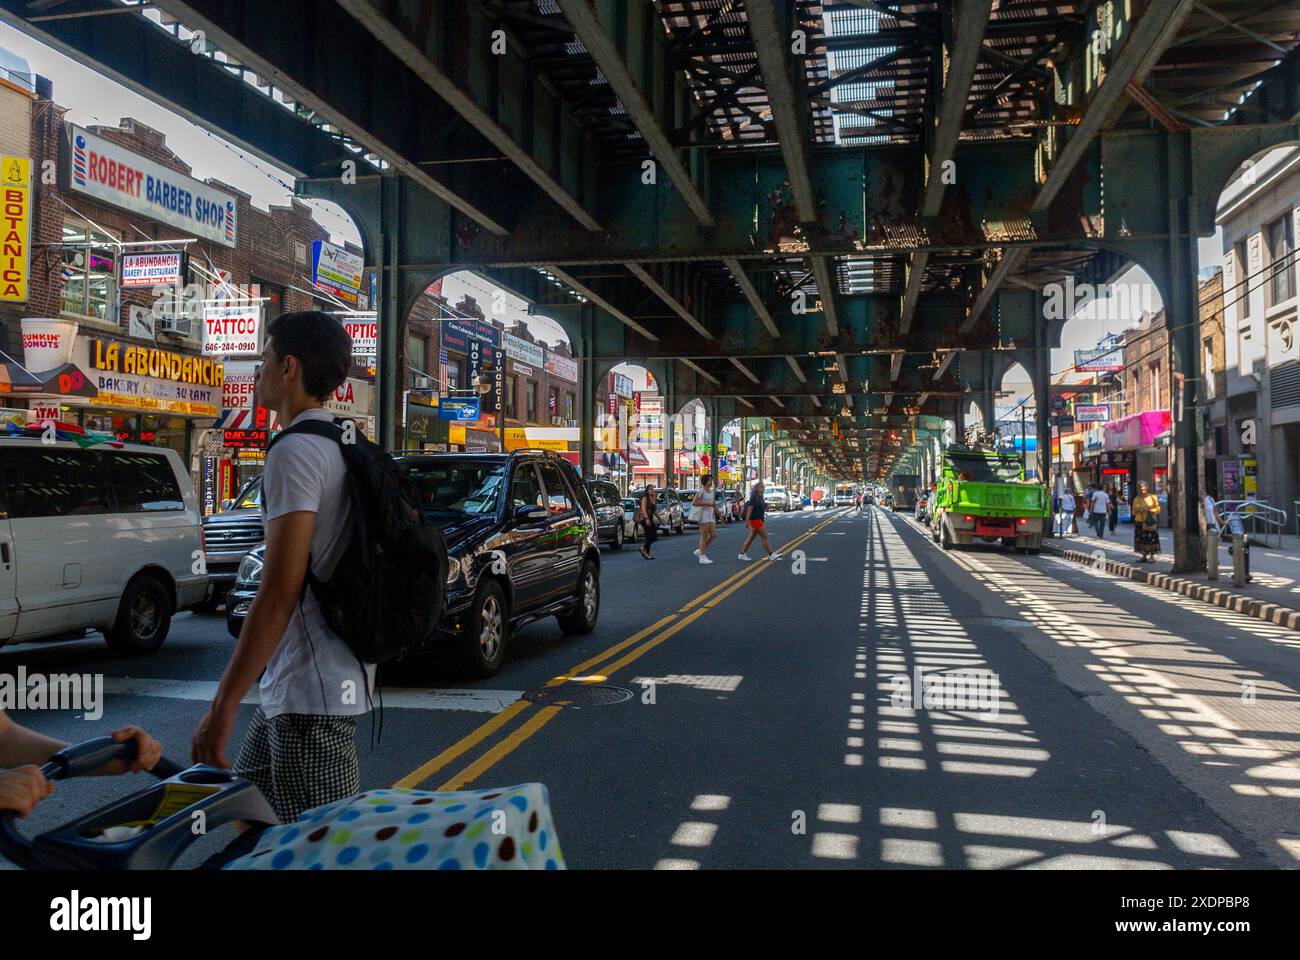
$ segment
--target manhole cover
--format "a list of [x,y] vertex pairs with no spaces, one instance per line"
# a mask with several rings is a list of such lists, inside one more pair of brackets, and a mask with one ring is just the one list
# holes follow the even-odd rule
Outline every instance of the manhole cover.
[[542,688],[526,692],[522,699],[541,705],[579,708],[584,707],[612,705],[629,700],[634,696],[632,691],[615,686],[599,684],[566,684],[559,686]]
[[974,617],[970,618],[963,618],[963,622],[971,623],[982,626],[987,626],[1004,629],[1020,629],[1032,627],[1032,623],[1024,619],[995,617]]

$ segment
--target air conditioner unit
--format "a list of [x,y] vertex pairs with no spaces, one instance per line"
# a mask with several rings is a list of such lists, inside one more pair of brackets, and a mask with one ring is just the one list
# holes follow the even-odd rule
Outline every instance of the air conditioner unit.
[[435,388],[435,382],[433,378],[425,376],[416,376],[414,382],[415,389],[420,390],[431,390]]
[[180,316],[171,318],[162,318],[160,324],[160,333],[183,337],[189,337],[193,335],[193,317]]

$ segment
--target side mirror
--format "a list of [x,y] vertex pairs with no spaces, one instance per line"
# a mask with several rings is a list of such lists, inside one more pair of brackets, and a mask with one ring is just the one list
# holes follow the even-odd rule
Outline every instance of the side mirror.
[[525,504],[516,508],[514,514],[514,520],[521,522],[532,522],[545,520],[547,515],[545,508],[534,505]]

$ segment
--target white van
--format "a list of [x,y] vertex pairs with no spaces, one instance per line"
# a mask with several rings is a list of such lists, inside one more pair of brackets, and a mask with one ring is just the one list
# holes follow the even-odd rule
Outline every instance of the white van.
[[38,437],[0,437],[0,645],[10,640],[32,640],[86,628],[103,630],[111,650],[129,655],[155,651],[166,638],[173,613],[201,603],[209,588],[203,559],[200,510],[192,485],[175,450],[132,444],[102,444],[83,449],[71,441],[42,442]]

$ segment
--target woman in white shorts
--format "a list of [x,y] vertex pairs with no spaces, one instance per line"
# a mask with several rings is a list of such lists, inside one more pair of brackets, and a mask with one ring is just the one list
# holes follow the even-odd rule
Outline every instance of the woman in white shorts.
[[715,504],[715,495],[712,485],[712,477],[708,475],[701,478],[701,485],[692,502],[692,506],[700,510],[699,526],[699,546],[694,552],[702,565],[714,563],[707,555],[708,546],[717,538]]

